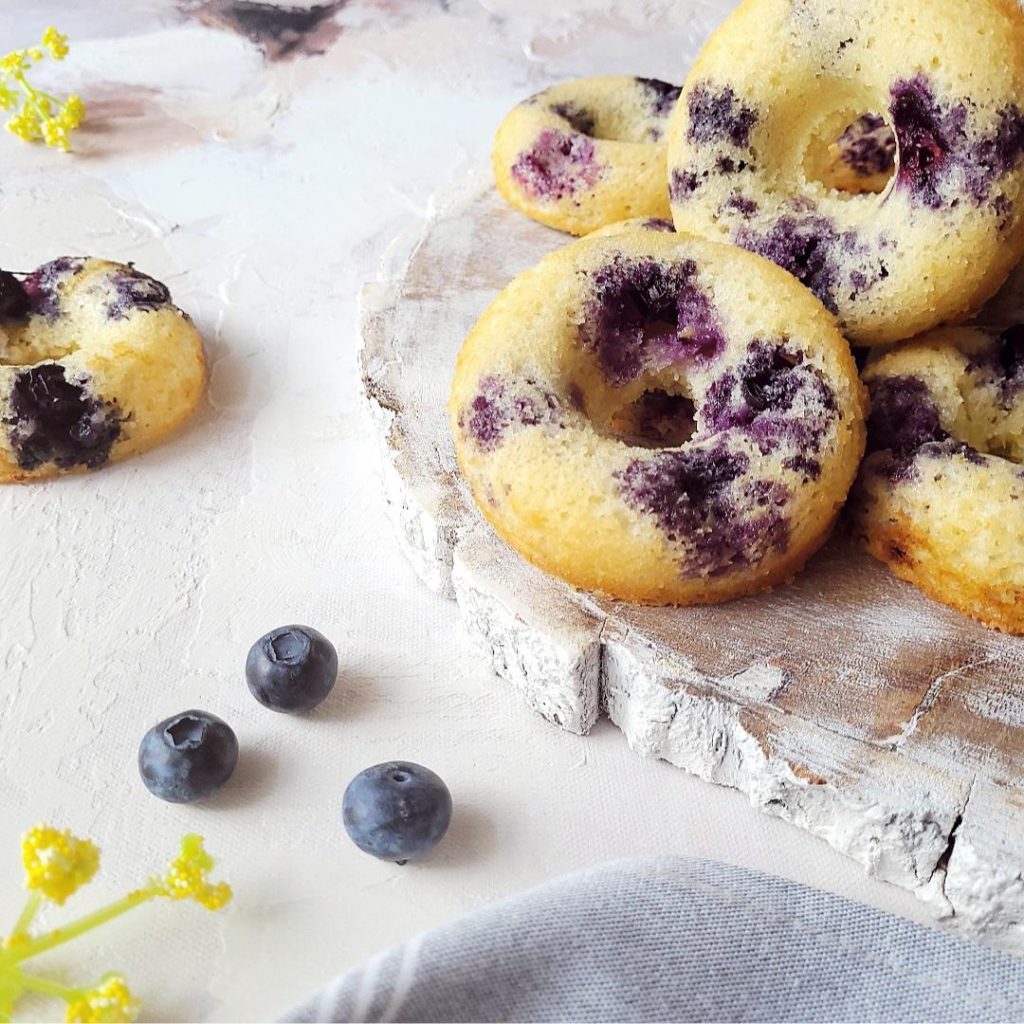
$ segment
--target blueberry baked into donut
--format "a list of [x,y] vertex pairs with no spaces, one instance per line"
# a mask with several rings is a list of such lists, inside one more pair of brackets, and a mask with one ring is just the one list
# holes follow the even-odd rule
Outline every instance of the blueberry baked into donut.
[[855,516],[871,552],[901,578],[912,581],[931,596],[989,625],[1011,633],[1024,633],[1024,331],[1024,324],[1004,331],[963,328],[941,329],[871,363],[863,373],[873,401],[869,424],[869,450],[856,491]]
[[448,408],[459,464],[481,510],[502,537],[533,563],[582,588],[621,599],[654,604],[717,603],[789,580],[824,541],[853,481],[864,449],[864,394],[848,345],[823,305],[778,266],[742,250],[655,230],[635,230],[624,234],[583,239],[545,258],[503,290],[470,333],[459,356]]
[[497,189],[509,203],[539,222],[579,236],[616,221],[634,217],[669,217],[669,207],[666,177],[666,148],[663,137],[680,88],[658,80],[618,75],[569,81],[550,88],[515,106],[499,127],[492,154]]
[[670,126],[668,167],[675,228],[734,244],[770,258],[799,278],[838,316],[845,334],[861,346],[891,343],[968,317],[995,293],[1024,252],[1024,23],[1018,0],[869,0],[847,4],[832,0],[745,0],[708,42],[690,72]]
[[184,421],[196,407],[204,387],[205,367],[201,338],[187,315],[173,305],[167,287],[130,266],[91,258],[62,257],[44,264],[22,279],[0,270],[0,482],[23,481],[94,469],[149,448]]

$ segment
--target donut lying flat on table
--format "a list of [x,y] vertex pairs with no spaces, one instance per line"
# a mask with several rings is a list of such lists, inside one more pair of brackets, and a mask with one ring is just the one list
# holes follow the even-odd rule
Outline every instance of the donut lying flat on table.
[[[1024,252],[1024,19],[1017,0],[861,0],[746,0],[708,41],[690,72],[670,127],[668,160],[673,217],[678,230],[730,242],[771,258],[808,285],[839,318],[846,335],[861,346],[892,342],[970,315],[994,294]],[[835,160],[841,149],[856,163],[869,188],[842,191]],[[896,147],[891,180],[879,195],[871,170],[886,174],[892,136]]]
[[201,339],[189,317],[173,305],[166,286],[129,266],[90,258],[63,257],[42,265],[23,280],[0,270],[0,482],[24,481],[97,468],[151,447],[192,414],[204,387],[205,365]]
[[869,364],[864,375],[873,400],[869,426],[869,451],[857,489],[856,517],[871,552],[902,578],[911,581],[935,598],[985,623],[1011,633],[1024,633],[1024,438],[1024,325],[1002,332],[970,328],[950,328],[936,331]]
[[581,588],[636,602],[691,604],[723,601],[789,580],[824,541],[855,477],[864,446],[863,391],[848,345],[828,312],[806,289],[772,263],[735,248],[657,231],[634,231],[625,235],[586,238],[550,255],[510,284],[483,315],[460,352],[449,403],[450,421],[461,469],[482,512],[499,534],[530,561]]
[[669,217],[664,131],[679,94],[679,88],[657,80],[618,75],[569,81],[550,88],[517,105],[499,126],[492,157],[497,189],[507,201],[532,218],[547,225],[579,236],[606,224],[632,217]]

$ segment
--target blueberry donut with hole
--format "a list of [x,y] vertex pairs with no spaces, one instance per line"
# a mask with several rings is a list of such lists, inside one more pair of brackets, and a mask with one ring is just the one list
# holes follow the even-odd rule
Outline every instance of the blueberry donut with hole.
[[738,245],[775,261],[807,285],[838,318],[847,337],[864,347],[895,342],[936,327],[965,320],[995,293],[1024,252],[1024,19],[1016,0],[913,0],[870,0],[840,5],[833,0],[746,0],[710,39],[692,68],[669,128],[668,161],[673,218],[678,230]]
[[551,87],[516,106],[499,126],[492,155],[497,190],[512,205],[542,224],[576,235],[584,235],[609,223],[635,217],[669,217],[664,134],[680,88],[658,80],[619,75],[575,80]]
[[848,345],[822,303],[777,266],[740,249],[664,232],[643,230],[579,240],[515,279],[484,313],[460,352],[448,408],[460,468],[482,513],[505,540],[533,563],[580,588],[636,603],[685,605],[720,602],[788,581],[824,541],[855,477],[864,446],[864,392]]
[[934,598],[994,628],[1024,635],[1024,324],[1003,331],[974,328],[944,328],[869,363],[863,374],[871,394],[868,449],[853,504],[857,523],[871,553],[902,579],[909,580]]
[[62,257],[44,264],[23,278],[0,270],[0,482],[25,481],[94,469],[150,448],[184,421],[196,407],[205,383],[205,363],[200,336],[189,317],[173,305],[167,287],[130,266],[92,258]]

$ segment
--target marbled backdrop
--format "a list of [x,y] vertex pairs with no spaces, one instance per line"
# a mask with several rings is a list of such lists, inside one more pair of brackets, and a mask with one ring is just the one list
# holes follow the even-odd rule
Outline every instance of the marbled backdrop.
[[[4,48],[31,44],[50,22],[71,36],[72,54],[51,82],[83,94],[90,116],[69,157],[0,136],[0,266],[22,271],[61,253],[89,253],[127,261],[166,281],[205,334],[211,371],[207,400],[190,429],[146,457],[88,476],[0,491],[3,588],[0,609],[0,913],[12,920],[21,903],[18,834],[41,818],[95,837],[105,852],[102,876],[68,908],[111,895],[163,864],[184,830],[202,832],[236,890],[235,903],[219,918],[189,907],[156,906],[139,911],[48,962],[77,979],[122,969],[143,998],[147,1019],[269,1019],[326,977],[427,926],[564,871],[623,855],[682,851],[766,869],[919,918],[928,913],[907,894],[876,884],[824,845],[749,808],[743,798],[632,755],[616,730],[603,725],[587,740],[563,734],[534,716],[483,667],[461,635],[455,607],[419,586],[385,522],[374,453],[358,407],[356,297],[392,237],[426,215],[431,193],[485,161],[498,119],[513,102],[557,79],[583,74],[628,72],[680,81],[699,42],[730,7],[728,0],[437,0],[348,0],[309,10],[279,9],[245,0],[5,3],[1,6]],[[347,841],[339,821],[340,797],[351,775],[391,756],[423,761],[448,779],[457,807],[451,834],[431,862],[401,868],[367,859]],[[159,718],[196,705],[231,721],[243,747],[237,777],[215,800],[193,808],[161,804],[141,787],[134,760],[140,735]],[[248,645],[267,628],[290,621],[307,621],[337,642],[344,676],[330,702],[308,719],[272,715],[251,700],[241,674]]]

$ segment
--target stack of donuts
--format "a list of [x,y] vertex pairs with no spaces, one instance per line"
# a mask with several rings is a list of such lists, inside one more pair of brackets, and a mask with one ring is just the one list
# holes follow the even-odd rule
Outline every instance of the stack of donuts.
[[789,581],[824,542],[843,508],[872,554],[925,592],[994,628],[1024,634],[1024,324],[971,322],[1024,256],[1024,20],[1018,0],[865,0],[745,0],[708,41],[681,89],[657,80],[626,77],[584,79],[552,87],[515,107],[498,130],[493,156],[497,189],[517,210],[550,227],[584,237],[553,252],[510,284],[477,322],[459,356],[449,406],[458,459],[478,506],[502,537],[532,562],[579,587],[628,602],[689,605],[729,600]]

